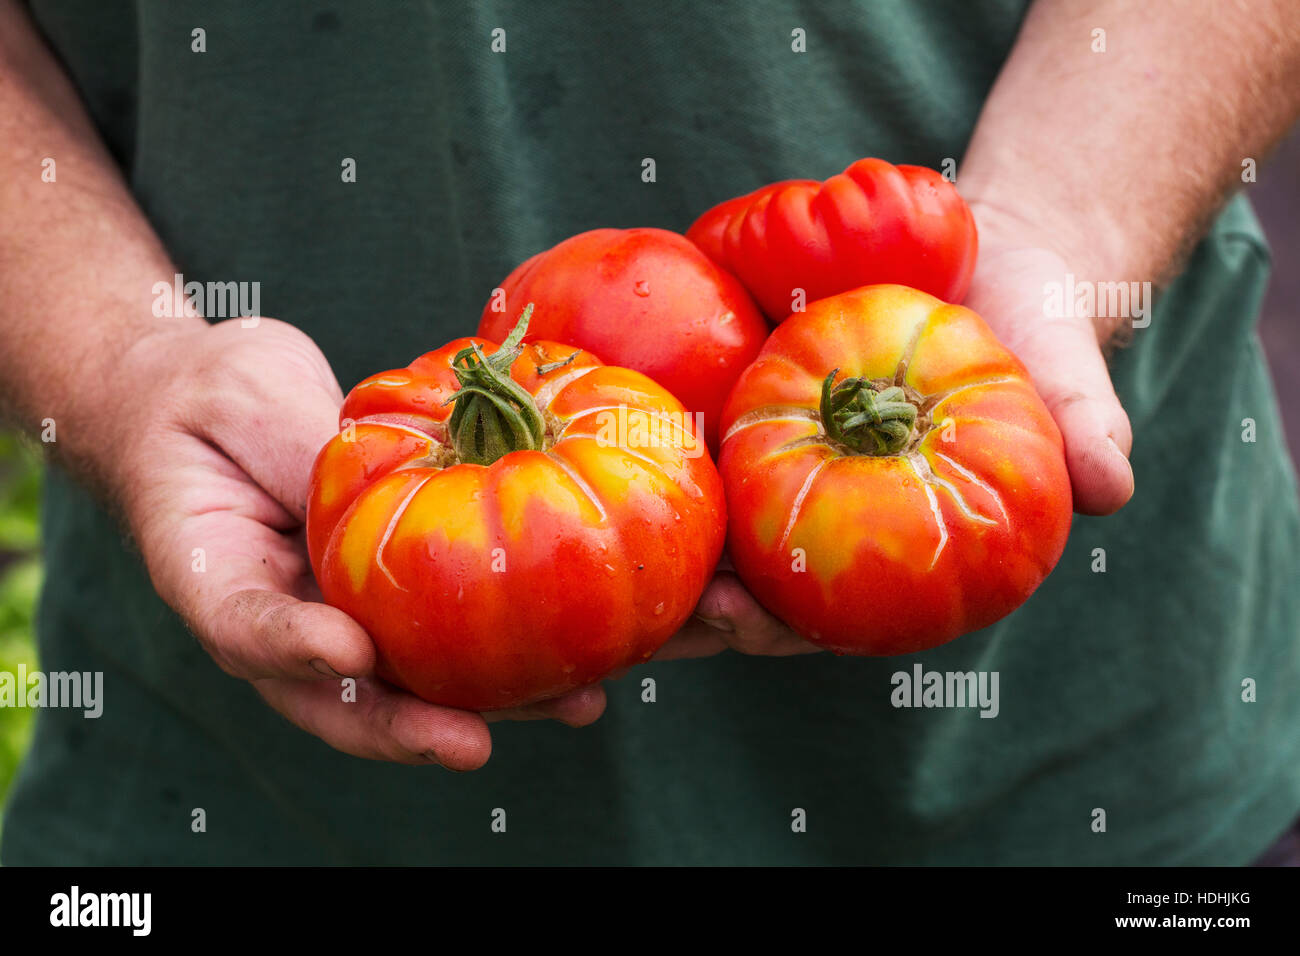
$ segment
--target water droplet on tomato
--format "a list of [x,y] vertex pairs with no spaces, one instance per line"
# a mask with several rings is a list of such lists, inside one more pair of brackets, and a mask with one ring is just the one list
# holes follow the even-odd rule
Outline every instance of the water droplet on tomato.
[[663,613],[665,608],[665,604],[661,601],[654,609],[654,614],[659,615]]
[[648,282],[644,280],[640,280],[635,283],[634,288],[635,294],[641,297],[648,297],[650,294],[650,290]]

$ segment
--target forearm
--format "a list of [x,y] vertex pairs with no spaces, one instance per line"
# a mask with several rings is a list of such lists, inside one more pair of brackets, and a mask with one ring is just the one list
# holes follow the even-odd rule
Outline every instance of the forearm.
[[[203,320],[153,317],[154,283],[171,280],[175,268],[131,196],[70,83],[37,34],[25,11],[8,0],[0,0],[0,214],[5,224],[0,233],[0,403],[6,417],[34,433],[46,418],[54,420],[57,439],[51,449],[86,478],[100,479],[98,464],[111,451],[111,383],[125,353],[143,337]],[[55,181],[42,180],[45,158],[55,161]]]
[[[1031,9],[1014,48],[985,105],[958,178],[959,188],[985,220],[1011,220],[1029,231],[1031,241],[1050,245],[1086,280],[1167,282],[1228,194],[1242,182],[1243,160],[1263,157],[1300,113],[1300,23],[1293,0],[1241,0],[1215,3],[1181,0],[1142,4],[1124,0],[1039,0]],[[1093,52],[1093,29],[1105,29],[1106,52]]]

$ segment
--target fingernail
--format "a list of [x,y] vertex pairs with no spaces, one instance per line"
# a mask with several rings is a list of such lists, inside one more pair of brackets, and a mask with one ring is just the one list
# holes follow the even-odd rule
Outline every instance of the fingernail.
[[312,667],[319,673],[327,677],[341,679],[343,675],[338,673],[323,659],[317,658],[310,661]]
[[1132,471],[1132,464],[1128,455],[1122,450],[1113,437],[1109,436],[1107,439],[1112,446],[1116,454],[1124,461],[1126,466]]
[[722,618],[711,618],[696,613],[696,618],[707,625],[721,631],[728,632],[734,632],[734,628],[732,624],[728,619]]
[[462,771],[455,768],[448,767],[442,763],[435,751],[425,751],[423,755],[428,761],[449,771],[455,773],[461,773]]

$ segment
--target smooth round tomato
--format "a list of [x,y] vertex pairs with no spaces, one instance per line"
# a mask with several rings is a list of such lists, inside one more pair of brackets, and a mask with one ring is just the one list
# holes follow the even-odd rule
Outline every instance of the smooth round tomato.
[[715,206],[698,219],[686,235],[715,261],[736,275],[757,301],[769,319],[778,322],[794,311],[799,289],[804,303],[875,283],[898,283],[917,288],[951,302],[960,302],[966,294],[975,265],[978,242],[973,216],[954,186],[935,170],[917,166],[894,166],[882,160],[866,158],[824,182],[806,179],[778,182]]
[[742,370],[755,358],[769,329],[753,301],[737,279],[715,264],[685,237],[659,228],[597,229],[576,235],[525,261],[508,276],[484,307],[477,334],[498,341],[510,331],[513,318],[528,302],[537,305],[529,336],[569,343],[590,351],[608,363],[641,371],[672,392],[690,411],[702,414],[704,438],[716,450],[717,423],[724,400]]
[[743,581],[761,603],[805,638],[841,654],[884,655],[921,651],[992,623],[1022,604],[1060,559],[1071,523],[1071,495],[1060,433],[1022,366],[975,313],[907,287],[880,284],[821,300],[778,326],[754,364],[743,373],[726,406],[720,466],[729,507],[728,553]]
[[341,432],[322,449],[312,472],[307,518],[308,552],[325,601],[347,612],[367,630],[377,646],[380,676],[434,703],[475,710],[499,709],[557,696],[648,658],[688,618],[713,572],[725,536],[725,507],[718,473],[706,450],[686,432],[686,409],[667,391],[640,372],[604,365],[591,353],[550,341],[519,345],[527,316],[503,347],[480,339],[458,339],[400,369],[374,375],[353,388],[340,410]]

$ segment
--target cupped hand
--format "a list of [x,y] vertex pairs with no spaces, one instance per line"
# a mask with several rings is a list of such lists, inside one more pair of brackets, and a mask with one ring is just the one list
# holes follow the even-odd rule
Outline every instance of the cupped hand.
[[[113,461],[103,468],[160,597],[176,610],[221,669],[252,683],[266,701],[293,723],[347,754],[411,764],[436,763],[457,771],[478,768],[489,758],[491,742],[486,720],[554,718],[575,727],[596,721],[605,707],[604,692],[598,685],[525,708],[483,715],[430,704],[375,677],[375,647],[363,629],[345,613],[323,603],[309,566],[303,532],[309,475],[316,453],[336,431],[342,393],[323,355],[307,335],[285,322],[264,318],[191,326],[141,339],[118,364],[118,393],[136,397],[103,425],[113,430]],[[356,678],[355,702],[345,702],[341,677]]]
[[[1061,253],[1028,239],[1036,230],[1004,213],[972,203],[980,233],[980,250],[972,285],[964,303],[988,322],[1002,342],[1024,362],[1063,436],[1075,510],[1083,514],[1106,515],[1120,509],[1134,494],[1134,478],[1128,459],[1132,443],[1130,424],[1112,385],[1101,346],[1114,330],[1084,313],[1056,318],[1045,310],[1047,283],[1064,283],[1069,267]],[[747,654],[790,655],[818,650],[764,610],[731,570],[720,569],[698,606],[695,618],[658,653],[657,659],[700,657],[731,649]]]
[[1116,319],[1099,320],[1074,308],[1065,317],[1051,314],[1046,307],[1049,283],[1064,284],[1072,269],[1063,255],[1034,238],[1036,227],[996,210],[972,203],[980,238],[980,249],[973,280],[964,304],[981,316],[1014,354],[1024,363],[1063,436],[1075,511],[1090,515],[1108,515],[1120,509],[1134,494],[1134,477],[1128,458],[1133,443],[1130,422],[1114,390],[1101,347],[1117,332]]

